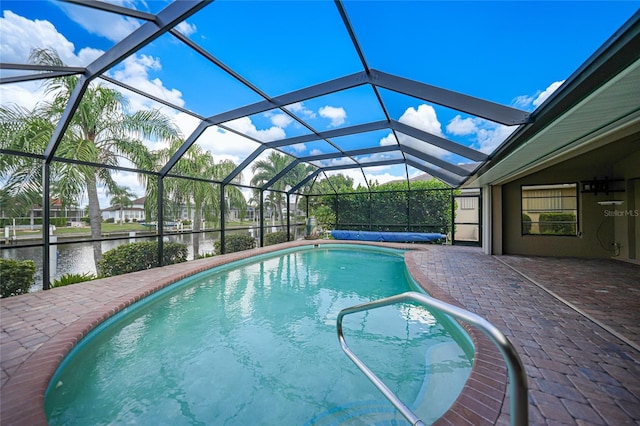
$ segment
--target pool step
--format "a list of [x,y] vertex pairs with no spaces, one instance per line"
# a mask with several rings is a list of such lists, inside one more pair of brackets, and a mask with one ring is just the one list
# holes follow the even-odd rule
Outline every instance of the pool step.
[[307,422],[304,426],[314,426],[347,425],[351,426],[362,425],[391,426],[401,426],[410,425],[398,411],[387,400],[364,400],[332,408],[316,416]]

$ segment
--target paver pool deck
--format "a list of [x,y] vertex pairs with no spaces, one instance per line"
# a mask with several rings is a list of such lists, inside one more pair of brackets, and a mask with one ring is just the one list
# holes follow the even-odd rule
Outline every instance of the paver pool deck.
[[[435,297],[460,306],[489,320],[509,338],[525,365],[529,391],[529,424],[640,425],[640,266],[615,260],[502,256],[487,256],[479,248],[453,246],[383,244],[388,246],[412,249],[405,257],[409,271],[420,284]],[[221,256],[35,293],[0,300],[0,382],[0,425],[46,425],[43,407],[45,389],[49,380],[64,356],[77,341],[100,322],[145,296],[179,279],[220,264],[273,250],[274,246]],[[483,335],[476,333],[474,343],[480,347],[468,385],[452,408],[438,423],[459,425],[508,424],[510,420],[506,369],[500,356]],[[298,241],[285,246],[314,244],[324,241]]]

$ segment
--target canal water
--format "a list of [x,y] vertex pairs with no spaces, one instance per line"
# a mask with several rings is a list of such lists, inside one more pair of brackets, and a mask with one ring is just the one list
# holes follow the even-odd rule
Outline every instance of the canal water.
[[[63,275],[69,273],[83,274],[87,273],[96,274],[96,266],[94,260],[92,243],[88,242],[62,243],[51,246],[51,254],[55,253],[56,265],[51,268],[52,280],[59,278]],[[42,290],[43,252],[43,247],[20,247],[8,248],[4,247],[0,252],[0,257],[18,260],[33,260],[37,268],[35,278],[35,282],[30,291]],[[209,232],[200,235],[199,244],[199,254],[209,253],[214,250],[214,242],[220,239],[220,232]],[[187,245],[189,261],[194,259],[192,234],[179,234],[165,237],[165,241],[177,242]],[[154,241],[156,237],[145,238],[127,239],[103,241],[101,244],[103,253],[120,245],[131,242]],[[226,231],[228,235],[234,231]]]

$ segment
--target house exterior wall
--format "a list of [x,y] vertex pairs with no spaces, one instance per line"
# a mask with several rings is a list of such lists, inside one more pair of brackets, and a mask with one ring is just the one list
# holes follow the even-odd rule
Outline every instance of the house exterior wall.
[[608,207],[606,211],[609,216],[613,218],[614,224],[614,231],[615,241],[620,243],[620,256],[627,259],[640,259],[640,149],[635,154],[628,157],[613,166],[615,174],[625,179],[625,193],[616,194],[615,198],[623,201],[623,205],[612,207]]
[[502,195],[503,193],[501,185],[490,186],[491,200],[490,198],[490,203],[485,204],[488,206],[489,214],[484,216],[486,220],[491,221],[490,225],[485,227],[489,229],[490,239],[484,239],[484,244],[489,244],[490,246],[486,252],[498,255],[504,254],[503,245],[503,213]]
[[127,219],[130,221],[134,219],[137,221],[144,221],[145,217],[144,209],[136,208],[124,208],[122,211],[122,218],[120,210],[102,210],[102,219],[105,220],[113,218],[115,222],[120,222],[124,217],[125,221]]
[[139,198],[141,199],[134,200],[132,205],[130,207],[126,207],[122,209],[115,207],[110,207],[102,210],[101,213],[102,219],[105,220],[113,218],[115,222],[121,222],[123,219],[131,221],[135,219],[135,221],[144,221],[145,217],[144,204],[144,198]]
[[[608,145],[604,147],[502,185],[500,191],[502,202],[500,208],[501,214],[494,217],[494,238],[499,238],[502,246],[501,254],[592,257],[619,257],[623,259],[637,259],[638,251],[638,208],[636,187],[640,176],[640,149],[613,161],[602,161],[602,157],[615,158],[616,145]],[[522,186],[530,185],[560,184],[564,183],[578,183],[578,236],[537,235],[522,235],[521,219],[522,209],[521,192]],[[582,181],[606,178],[611,179],[624,179],[621,184],[626,191],[606,194],[582,193]],[[622,200],[623,204],[619,206],[601,205],[597,203],[611,199]],[[499,244],[494,244],[494,254],[498,248]],[[640,142],[629,141],[630,144],[638,143],[640,148]]]

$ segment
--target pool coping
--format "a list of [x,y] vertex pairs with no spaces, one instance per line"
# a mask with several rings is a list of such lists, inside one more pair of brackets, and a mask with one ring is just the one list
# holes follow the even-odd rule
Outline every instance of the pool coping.
[[[120,285],[124,282],[131,284],[131,290],[107,302],[87,315],[79,318],[51,337],[34,350],[11,375],[1,389],[0,416],[3,425],[25,424],[47,425],[44,407],[45,393],[50,381],[59,365],[75,345],[94,328],[112,316],[145,297],[180,280],[214,267],[255,256],[289,248],[322,244],[351,244],[375,246],[408,250],[404,257],[406,266],[413,279],[430,295],[447,303],[463,308],[464,306],[432,282],[420,268],[411,255],[412,251],[421,250],[421,244],[382,243],[330,240],[302,240],[187,262],[154,269],[156,279],[148,283],[149,270],[141,271],[91,282],[108,288],[109,284]],[[499,351],[482,332],[466,324],[461,324],[471,337],[476,351],[470,376],[460,394],[450,409],[433,424],[439,425],[482,424],[495,424],[505,402],[507,375],[505,363]],[[85,283],[54,289],[50,291],[73,293],[75,286],[90,285]]]

